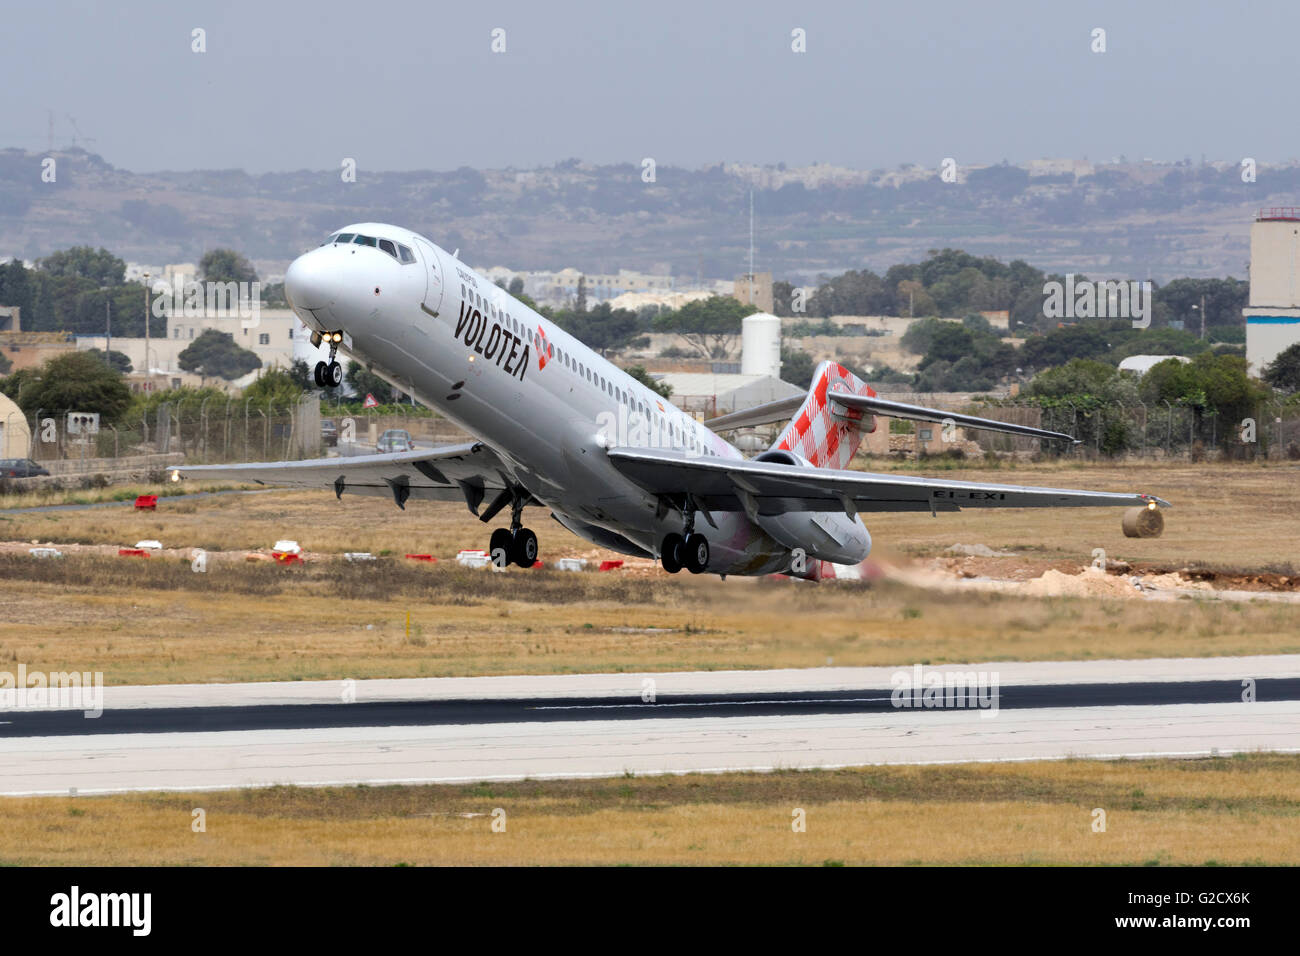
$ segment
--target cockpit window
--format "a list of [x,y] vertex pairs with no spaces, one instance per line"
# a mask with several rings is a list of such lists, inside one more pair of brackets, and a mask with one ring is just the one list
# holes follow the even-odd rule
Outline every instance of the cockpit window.
[[338,238],[338,234],[334,234],[327,238],[321,245],[326,245],[334,243]]
[[381,251],[383,251],[396,259],[397,255],[395,244],[390,240],[382,238],[378,240],[378,245]]
[[337,243],[350,243],[353,239],[355,234],[345,233],[341,233],[334,237],[334,241]]
[[358,234],[353,241],[356,244],[376,247],[377,241],[375,238]]
[[414,263],[416,260],[412,250],[408,247],[399,243],[397,246],[400,261],[403,263]]

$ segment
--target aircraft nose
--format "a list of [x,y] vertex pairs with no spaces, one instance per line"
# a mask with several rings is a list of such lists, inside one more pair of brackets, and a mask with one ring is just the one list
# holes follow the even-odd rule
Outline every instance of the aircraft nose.
[[328,262],[327,249],[317,249],[300,256],[291,263],[284,276],[284,288],[286,297],[291,307],[296,311],[312,312],[316,310],[327,309],[334,305],[338,294],[337,270],[331,268]]

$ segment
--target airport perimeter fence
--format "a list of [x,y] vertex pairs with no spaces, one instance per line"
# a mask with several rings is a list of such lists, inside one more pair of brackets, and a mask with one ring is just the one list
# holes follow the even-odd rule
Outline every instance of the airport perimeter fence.
[[[386,409],[380,414],[357,414],[338,409],[327,415],[314,395],[292,404],[269,406],[239,399],[209,400],[193,404],[163,403],[139,418],[100,425],[96,432],[78,428],[67,410],[39,410],[34,416],[0,420],[2,457],[34,459],[54,475],[144,473],[183,461],[191,464],[304,459],[337,454],[347,456],[377,453],[379,440],[390,428],[406,432],[417,449],[472,440],[452,423],[423,409]],[[965,435],[987,453],[1025,455],[1056,454],[1092,457],[1187,460],[1300,459],[1300,406],[1278,402],[1260,404],[1249,416],[1238,417],[1169,403],[1146,405],[1101,404],[1085,406],[1065,402],[1051,406],[1012,401],[966,409],[982,417],[1070,434],[1082,443],[1074,446],[1026,437],[971,430]],[[929,454],[942,453],[943,447],[929,446]]]
[[1217,411],[1163,402],[1154,405],[1113,403],[1081,405],[1067,402],[1051,405],[1013,401],[973,409],[973,413],[987,418],[1070,434],[1081,443],[1073,447],[1060,443],[1050,449],[1038,439],[991,432],[971,432],[969,436],[985,450],[997,453],[1031,453],[1039,451],[1095,457],[1202,460],[1214,457],[1228,460],[1283,459],[1300,460],[1300,406],[1278,402],[1260,403],[1248,415],[1230,416]]
[[418,409],[387,409],[381,414],[349,414],[345,411],[326,414],[317,396],[306,396],[298,402],[270,405],[249,400],[209,398],[193,403],[160,403],[147,413],[88,428],[77,410],[38,410],[31,416],[12,415],[0,421],[0,435],[10,436],[0,457],[31,458],[54,476],[128,473],[140,475],[182,462],[199,464],[300,459],[376,453],[379,437],[391,428],[407,432],[417,447],[466,441],[468,436],[446,420]]

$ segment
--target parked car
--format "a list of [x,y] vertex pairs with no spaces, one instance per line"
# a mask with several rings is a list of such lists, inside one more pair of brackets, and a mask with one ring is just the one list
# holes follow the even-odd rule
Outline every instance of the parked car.
[[403,429],[388,429],[381,436],[377,445],[377,453],[391,453],[411,451],[416,448],[409,432]]
[[321,435],[324,444],[328,446],[337,446],[338,440],[338,430],[334,420],[325,418],[321,420]]
[[0,461],[0,476],[20,478],[42,476],[49,476],[49,472],[31,459],[5,459]]

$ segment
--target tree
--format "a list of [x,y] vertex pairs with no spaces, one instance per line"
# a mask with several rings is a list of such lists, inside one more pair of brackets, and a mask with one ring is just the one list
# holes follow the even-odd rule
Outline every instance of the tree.
[[563,311],[555,314],[554,320],[560,327],[603,355],[609,351],[624,348],[637,336],[643,334],[645,327],[633,311],[620,309],[613,309],[608,302],[601,302],[589,311]]
[[0,351],[0,375],[7,375],[12,368],[12,361]]
[[371,372],[356,362],[350,362],[344,379],[358,397],[363,397],[367,394],[372,394],[381,404],[391,400],[393,395],[393,388],[388,382]]
[[283,282],[265,285],[260,288],[262,305],[271,308],[288,308],[288,303],[285,297]]
[[285,406],[294,404],[301,398],[304,391],[293,372],[282,368],[270,368],[243,391],[243,398],[260,405],[273,406]]
[[578,313],[585,313],[587,310],[587,302],[586,283],[585,276],[580,276],[578,284],[574,311]]
[[520,277],[516,276],[508,283],[507,292],[511,295],[517,298],[524,294],[524,280]]
[[230,249],[219,248],[210,250],[203,255],[199,264],[200,275],[204,281],[215,282],[256,282],[258,277],[252,265],[242,254]]
[[120,351],[112,350],[105,355],[104,351],[99,349],[89,349],[86,353],[97,357],[118,372],[125,375],[133,371],[133,367],[128,356]]
[[1255,414],[1256,405],[1267,397],[1266,389],[1249,377],[1246,359],[1238,356],[1220,355],[1207,351],[1197,356],[1188,364],[1171,358],[1157,363],[1143,377],[1140,387],[1143,400],[1151,404],[1166,401],[1172,404],[1180,404],[1193,409],[1196,430],[1200,432],[1204,413],[1208,411],[1216,412],[1228,421],[1236,422]]
[[38,262],[38,268],[50,276],[73,276],[87,279],[96,286],[114,286],[123,284],[126,267],[124,261],[103,248],[95,250],[88,246],[78,246],[52,253]]
[[728,296],[714,296],[686,303],[681,309],[658,316],[653,323],[655,331],[678,334],[705,359],[723,358],[732,348],[741,331],[743,318],[758,311],[757,307],[743,303]]
[[914,354],[924,355],[930,350],[931,344],[941,328],[949,324],[943,320],[935,318],[923,318],[910,323],[899,341],[900,347]]
[[1027,368],[1044,369],[1051,366],[1061,365],[1075,358],[1099,359],[1110,350],[1110,330],[1096,323],[1072,325],[1054,329],[1042,335],[1033,335],[1027,338],[1022,349],[1024,363]]
[[623,369],[627,374],[642,384],[656,392],[665,398],[670,398],[673,389],[671,385],[652,378],[643,366],[637,365]]
[[183,370],[199,374],[203,377],[216,377],[231,381],[261,367],[261,360],[255,353],[238,345],[231,334],[212,329],[206,329],[185,349],[177,357],[178,363]]
[[1087,359],[1075,359],[1063,365],[1046,369],[1035,376],[1029,383],[1026,389],[1027,396],[1059,399],[1085,396],[1106,397],[1120,374],[1117,369],[1105,363]]
[[[131,394],[120,373],[108,366],[103,360],[82,350],[63,354],[47,360],[33,376],[25,376],[20,398],[16,399],[25,412],[32,415],[39,410],[50,412],[74,411],[99,413],[102,422],[110,424],[118,420],[131,402]],[[6,382],[19,378],[19,372]]]
[[801,388],[809,388],[816,365],[811,355],[807,351],[797,350],[782,346],[781,351],[781,366],[780,379]]
[[1263,380],[1273,387],[1289,392],[1300,390],[1300,342],[1290,346],[1277,355],[1275,359],[1265,369],[1262,376]]

